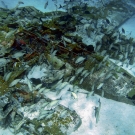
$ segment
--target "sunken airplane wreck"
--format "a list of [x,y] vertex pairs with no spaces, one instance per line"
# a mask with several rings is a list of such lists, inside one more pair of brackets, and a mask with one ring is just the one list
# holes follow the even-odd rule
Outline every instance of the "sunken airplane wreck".
[[[77,130],[82,125],[82,120],[76,111],[70,109],[70,107],[66,107],[60,104],[63,97],[62,93],[63,89],[69,93],[74,100],[78,100],[78,93],[82,93],[86,95],[86,98],[90,98],[96,94],[101,96],[107,98],[133,105],[135,104],[135,91],[134,86],[135,82],[135,78],[119,66],[116,65],[121,62],[122,65],[126,64],[127,67],[134,64],[135,60],[134,55],[135,57],[135,42],[133,38],[126,38],[124,28],[122,28],[122,33],[118,30],[121,25],[135,13],[135,8],[119,0],[115,0],[107,3],[103,0],[99,1],[97,7],[91,6],[95,1],[69,0],[64,0],[64,5],[58,5],[57,1],[53,0],[58,10],[47,13],[43,13],[35,8],[30,6],[26,7],[17,7],[13,9],[8,9],[8,6],[2,1],[4,8],[0,8],[0,67],[0,126],[5,128],[9,127],[13,128],[15,134],[22,132],[25,134],[44,135],[68,135]],[[100,121],[100,110],[102,107],[102,101],[98,100],[98,105],[94,109],[96,122]],[[40,77],[31,77],[37,67],[39,67],[42,74]],[[59,98],[53,100],[48,98],[46,94],[50,92],[55,93]],[[79,91],[79,87],[86,90],[85,92]],[[111,58],[117,61],[114,64],[111,60]],[[47,8],[48,0],[45,4],[44,8]],[[59,9],[63,9],[66,11],[59,11]],[[25,4],[21,2],[18,4]],[[88,1],[91,5],[87,4]]]

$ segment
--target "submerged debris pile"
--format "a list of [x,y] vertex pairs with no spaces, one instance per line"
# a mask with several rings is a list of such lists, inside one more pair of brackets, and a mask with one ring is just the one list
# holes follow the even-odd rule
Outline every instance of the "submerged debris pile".
[[[0,39],[0,109],[0,125],[6,128],[8,126],[15,129],[14,133],[21,132],[39,134],[43,132],[47,134],[63,135],[68,134],[78,129],[81,124],[81,119],[76,112],[69,109],[59,104],[62,97],[58,99],[51,100],[47,98],[46,93],[53,92],[57,95],[59,95],[63,88],[71,92],[71,96],[75,99],[77,99],[78,87],[86,89],[86,98],[93,96],[95,93],[108,98],[134,105],[134,94],[130,95],[134,89],[134,78],[114,63],[111,62],[110,59],[116,59],[125,64],[130,65],[134,63],[134,42],[133,38],[127,38],[124,34],[124,29],[122,35],[118,30],[119,24],[123,23],[126,19],[115,20],[119,15],[126,16],[131,16],[135,11],[135,9],[131,8],[131,12],[126,12],[130,5],[123,6],[121,10],[117,7],[113,8],[110,5],[115,3],[109,3],[103,6],[105,7],[99,9],[85,5],[79,7],[78,5],[72,6],[68,12],[61,12],[59,11],[47,13],[43,13],[32,7],[24,7],[8,10],[10,9],[0,9],[1,14]],[[96,117],[98,117],[101,104],[99,99],[99,108]],[[69,87],[71,83],[74,87]],[[35,73],[39,71],[40,75]],[[114,18],[115,22],[111,22]],[[125,97],[128,95],[129,98]]]

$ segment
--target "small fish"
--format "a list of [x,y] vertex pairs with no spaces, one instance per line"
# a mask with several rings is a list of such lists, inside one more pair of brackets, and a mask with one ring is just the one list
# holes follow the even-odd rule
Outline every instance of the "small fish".
[[9,73],[5,75],[3,79],[6,81],[8,81],[12,73],[13,72],[9,72]]
[[96,123],[98,123],[99,119],[99,114],[101,107],[101,103],[99,98],[99,102],[98,100],[99,104],[99,106],[97,107],[95,107],[95,111]]
[[103,56],[105,55],[107,51],[105,50],[104,49],[101,53],[102,57]]
[[61,118],[65,118],[66,114],[67,114],[67,110],[63,110],[65,111],[62,111],[59,117]]
[[50,102],[46,102],[42,104],[41,107],[42,108],[46,107],[49,103]]
[[67,47],[67,45],[65,41],[63,40],[64,47]]
[[46,9],[48,5],[48,1],[47,1],[44,6],[44,9]]
[[85,58],[81,56],[78,58],[77,59],[75,62],[76,64],[81,63],[86,59],[87,58]]
[[71,77],[71,79],[69,81],[69,83],[73,82],[76,76],[75,76]]
[[88,71],[86,74],[85,72],[84,78],[86,78],[90,73]]
[[24,4],[24,2],[20,1],[18,1],[18,4]]
[[14,30],[12,30],[7,33],[5,37],[5,39],[6,39],[12,36],[12,34],[13,36],[16,31],[16,29]]
[[43,94],[45,94],[51,90],[49,89],[45,89],[43,92]]
[[41,88],[40,90],[39,88],[38,94],[42,93],[45,89],[46,88]]
[[16,85],[21,79],[16,79],[10,83],[9,87],[12,87]]
[[8,60],[4,58],[0,58],[0,68],[2,65],[6,65],[8,62]]
[[101,96],[104,97],[104,90],[102,90]]
[[110,24],[110,20],[107,18],[106,17],[106,21],[109,25]]
[[59,101],[60,99],[61,101],[61,96],[59,99],[53,100],[47,105],[47,108],[51,108],[49,107],[53,108],[52,107],[57,105]]
[[95,68],[93,67],[90,72],[90,74],[93,74]]
[[48,110],[43,110],[40,115],[37,119],[40,120],[47,116],[49,113],[50,115],[50,111]]
[[132,53],[134,48],[133,47],[131,44],[130,49],[130,53]]
[[96,84],[93,84],[91,90],[92,91],[94,91],[95,85]]
[[84,78],[82,78],[79,83],[79,84],[83,84],[82,83],[84,80]]
[[120,44],[119,49],[119,51],[122,52],[123,50],[123,48]]
[[26,121],[25,119],[24,119],[20,121],[19,124],[18,123],[15,127],[15,131],[18,131],[21,127]]
[[38,84],[35,88],[36,90],[42,87],[42,84]]
[[8,9],[8,6],[3,2],[5,1],[1,1],[2,4],[4,8]]
[[107,55],[103,58],[103,62],[107,60],[109,57],[109,55]]
[[61,79],[61,80],[56,83],[56,84],[51,87],[51,90],[56,89],[54,88],[58,87],[58,85],[62,83],[63,79]]
[[83,76],[90,71],[86,70],[84,70],[81,75],[82,76]]
[[27,84],[29,88],[30,91],[34,91],[33,90],[32,84],[28,78],[26,78],[27,80]]
[[107,79],[108,79],[113,75],[111,73],[107,74],[108,75],[104,78]]
[[75,100],[76,99],[78,98],[76,94],[77,93],[72,92],[71,93]]
[[125,58],[126,60],[128,56],[128,52],[126,52],[125,54]]
[[60,3],[59,8],[60,9],[68,10],[69,6],[68,8],[68,4],[62,6]]
[[122,29],[122,33],[126,34],[125,33],[125,31],[123,27]]
[[103,77],[106,73],[102,72],[99,76],[99,78]]
[[119,60],[122,60],[124,56],[122,54],[120,55],[119,56]]
[[110,49],[114,46],[113,45],[112,43],[109,47],[109,50],[112,50]]
[[100,69],[102,67],[103,63],[101,62],[100,62],[97,67],[97,69]]
[[48,114],[45,118],[47,120],[51,118],[52,118],[53,114],[54,113],[52,113]]
[[85,67],[80,67],[80,68],[76,70],[76,75],[80,74],[83,70],[84,68]]
[[56,51],[53,51],[51,55],[54,56],[56,56],[56,54],[58,50],[54,50]]
[[17,52],[10,57],[18,59],[21,57],[25,55],[25,53],[21,52]]
[[56,88],[56,95],[58,95],[61,91],[61,90],[65,88],[68,84],[67,82],[64,82],[57,87]]
[[94,96],[94,91],[89,92],[86,97],[87,98],[88,98],[92,96]]
[[95,50],[97,53],[99,51],[102,45],[98,45]]
[[99,89],[100,89],[104,84],[105,83],[100,83],[100,85],[96,88]]

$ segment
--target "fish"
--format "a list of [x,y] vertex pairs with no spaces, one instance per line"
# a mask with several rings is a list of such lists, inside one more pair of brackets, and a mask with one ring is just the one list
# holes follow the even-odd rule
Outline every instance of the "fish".
[[54,56],[56,56],[56,54],[58,50],[54,50],[56,51],[53,51],[51,55]]
[[109,50],[112,50],[110,49],[114,46],[113,45],[112,43],[109,47]]
[[24,2],[20,1],[18,1],[18,4],[24,4]]
[[43,94],[45,94],[51,90],[49,89],[45,89],[43,92]]
[[79,83],[79,84],[83,84],[82,83],[84,80],[84,78],[82,78]]
[[49,103],[50,102],[46,102],[41,105],[42,108],[46,107]]
[[61,118],[65,118],[65,117],[68,112],[66,109],[60,113],[59,117]]
[[53,115],[53,113],[48,114],[45,118],[46,120],[50,119]]
[[32,84],[28,78],[26,77],[28,87],[30,91],[33,91],[33,87]]
[[128,56],[128,52],[126,52],[125,54],[125,58],[126,60]]
[[107,74],[108,75],[104,78],[107,79],[108,79],[113,75],[111,73]]
[[133,47],[131,44],[130,49],[130,53],[132,53],[134,48]]
[[36,119],[40,120],[47,116],[47,115],[51,113],[51,111],[49,110],[43,110],[40,114],[40,116]]
[[7,33],[5,37],[5,39],[6,39],[12,36],[13,34],[14,36],[14,33],[18,30],[14,29],[16,30],[12,30]]
[[61,91],[61,90],[65,88],[68,84],[67,82],[65,82],[61,83],[57,88],[56,86],[56,95],[58,95]]
[[104,97],[104,90],[102,90],[101,96]]
[[107,55],[103,58],[103,62],[107,60],[109,57],[109,55]]
[[97,89],[100,89],[104,84],[105,83],[100,83],[100,85],[98,85]]
[[86,78],[90,73],[88,71],[86,74],[85,72],[84,78]]
[[97,107],[95,107],[95,111],[96,123],[98,123],[99,119],[99,114],[101,107],[101,103],[99,98],[99,102],[98,100],[99,104],[99,106]]
[[77,76],[79,74],[83,71],[84,67],[81,67],[77,69],[75,73]]
[[106,17],[106,21],[109,25],[110,24],[110,20],[107,18]]
[[10,56],[13,58],[14,58],[18,59],[26,54],[22,52],[17,52],[14,54]]
[[95,68],[93,67],[90,71],[90,75],[92,75],[94,71]]
[[36,90],[42,87],[42,84],[38,84],[35,88]]
[[7,64],[9,61],[8,60],[4,58],[0,58],[0,67],[2,67],[2,66]]
[[97,67],[97,69],[99,69],[104,66],[102,66],[103,64],[104,63],[100,62]]
[[8,81],[12,73],[13,72],[10,72],[6,74],[3,79],[6,81]]
[[80,57],[79,56],[75,62],[76,64],[81,63],[86,59],[87,58],[85,58],[81,56]]
[[63,79],[59,80],[56,84],[51,87],[51,90],[56,89],[56,87],[57,87],[62,83]]
[[62,100],[61,97],[59,99],[53,100],[47,105],[47,108],[51,108],[57,105],[60,99],[61,100]]
[[8,6],[3,2],[5,1],[1,1],[2,4],[4,8],[8,9]]
[[122,60],[124,56],[122,54],[120,55],[119,56],[119,60]]
[[125,33],[125,31],[123,27],[122,29],[122,33],[126,34]]
[[86,97],[87,98],[88,98],[92,96],[94,96],[94,91],[89,92]]
[[94,91],[95,85],[96,84],[93,84],[91,90],[92,91]]
[[102,72],[99,76],[99,78],[103,77],[106,73]]
[[15,126],[15,131],[18,131],[21,127],[26,121],[27,120],[23,118],[20,122],[18,122],[20,123]]
[[89,73],[89,71],[88,70],[84,70],[81,75],[82,76],[83,76],[87,73]]
[[44,5],[44,9],[46,9],[48,5],[48,1],[46,1],[46,3]]
[[75,76],[71,77],[71,79],[69,81],[69,83],[74,81],[74,80],[76,76]]
[[44,87],[40,89],[39,88],[38,94],[42,93],[45,89]]
[[102,45],[98,45],[95,50],[97,53],[99,51]]
[[9,87],[12,87],[16,85],[21,79],[16,79],[10,83]]
[[102,56],[104,56],[107,51],[105,50],[104,49],[101,53]]
[[16,9],[22,4],[24,4],[24,2],[20,1],[18,1],[18,2],[14,9]]
[[71,92],[71,95],[75,98],[73,99],[77,99],[78,98],[75,92]]

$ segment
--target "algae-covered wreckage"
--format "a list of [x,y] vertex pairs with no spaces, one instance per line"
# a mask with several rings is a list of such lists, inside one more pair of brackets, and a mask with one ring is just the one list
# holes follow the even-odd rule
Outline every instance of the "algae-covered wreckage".
[[[78,129],[81,124],[81,119],[77,113],[77,112],[59,104],[62,97],[52,100],[47,97],[46,93],[51,91],[59,95],[63,88],[67,87],[67,90],[71,92],[71,96],[76,99],[78,91],[74,89],[77,86],[86,90],[86,98],[96,94],[103,96],[107,98],[133,105],[135,100],[135,92],[134,88],[135,78],[125,71],[110,60],[111,59],[119,60],[123,64],[131,65],[135,62],[134,55],[134,51],[135,51],[133,38],[127,38],[124,34],[124,28],[121,34],[118,29],[127,19],[135,13],[135,9],[129,5],[127,5],[120,0],[116,0],[106,4],[99,8],[91,7],[87,5],[77,6],[79,5],[72,6],[68,12],[56,11],[47,13],[43,13],[35,8],[30,6],[28,7],[18,7],[14,9],[6,9],[0,8],[0,87],[0,125],[5,128],[9,127],[13,128],[15,134],[20,132],[37,135],[37,134],[44,135],[42,134],[51,135],[68,135]],[[31,73],[38,65],[41,71],[43,71],[41,77],[30,77]],[[73,85],[73,90],[69,87],[69,83]],[[86,39],[90,39],[89,43]]]

